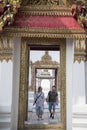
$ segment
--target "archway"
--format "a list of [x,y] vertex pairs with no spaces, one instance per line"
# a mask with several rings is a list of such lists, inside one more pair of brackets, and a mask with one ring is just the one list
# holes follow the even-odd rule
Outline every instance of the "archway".
[[[49,117],[49,112],[48,105],[46,101],[47,96],[49,91],[51,90],[53,85],[57,86],[56,87],[56,89],[59,95],[58,94],[59,103],[60,101],[60,50],[59,50],[57,46],[57,48],[53,50],[51,47],[49,48],[49,45],[46,51],[45,48],[41,49],[41,51],[37,49],[34,46],[34,50],[30,49],[30,60],[29,73],[29,77],[31,77],[30,81],[29,82],[29,88],[28,105],[28,118],[27,122],[30,124],[37,124],[46,123],[48,124],[52,123],[58,124],[61,122],[60,111],[60,105],[59,105],[60,103],[58,105],[56,108],[55,121],[54,119],[53,123],[52,122],[52,121]],[[44,94],[45,94],[44,111],[44,121],[42,122],[37,122],[37,117],[36,118],[35,107],[34,105],[33,107],[34,93],[36,93],[39,86],[42,86]],[[34,57],[32,55],[32,50],[35,56],[35,60],[34,62]],[[33,119],[34,116],[34,119],[36,119],[36,120],[34,120]],[[31,76],[30,74],[31,72]],[[31,80],[31,84],[30,82]],[[50,49],[51,48],[51,51]]]

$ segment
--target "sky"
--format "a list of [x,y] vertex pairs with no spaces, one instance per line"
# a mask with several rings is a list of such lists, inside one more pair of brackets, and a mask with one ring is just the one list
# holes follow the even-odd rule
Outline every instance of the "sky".
[[[34,62],[38,60],[41,60],[41,57],[44,55],[45,51],[30,51],[30,61],[31,59],[33,63]],[[53,61],[56,61],[60,63],[60,51],[49,51],[49,55],[51,56]]]

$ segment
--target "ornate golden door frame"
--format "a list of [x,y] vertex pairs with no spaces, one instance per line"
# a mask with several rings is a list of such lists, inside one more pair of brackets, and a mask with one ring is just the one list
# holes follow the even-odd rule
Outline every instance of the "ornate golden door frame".
[[[60,72],[61,86],[61,90],[60,88],[61,94],[61,119],[62,123],[59,125],[52,125],[51,127],[51,124],[44,127],[45,129],[49,129],[53,127],[53,128],[57,128],[57,130],[66,130],[66,39],[58,39],[38,38],[28,39],[30,38],[22,38],[21,43],[21,55],[20,59],[21,57],[20,70],[20,78],[19,95],[19,100],[18,117],[18,130],[32,129],[33,127],[34,126],[30,126],[30,127],[25,125],[25,121],[27,120],[27,107],[28,91],[28,69],[29,65],[28,67],[29,58],[28,60],[29,56],[29,49],[28,45],[30,44],[34,44],[36,45],[40,44],[41,46],[48,45],[59,45],[60,47]],[[39,129],[41,128],[39,124]]]

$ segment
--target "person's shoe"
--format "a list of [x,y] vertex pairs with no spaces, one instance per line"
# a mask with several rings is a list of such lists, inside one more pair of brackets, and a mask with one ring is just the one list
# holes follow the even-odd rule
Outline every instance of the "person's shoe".
[[52,119],[54,119],[54,115],[52,115]]
[[44,120],[42,117],[41,120]]
[[50,115],[50,118],[52,118],[52,112]]
[[39,121],[40,121],[40,118],[36,119]]

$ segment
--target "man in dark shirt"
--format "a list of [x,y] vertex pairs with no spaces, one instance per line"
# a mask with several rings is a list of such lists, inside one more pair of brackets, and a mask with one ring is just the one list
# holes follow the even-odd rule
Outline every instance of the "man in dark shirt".
[[49,91],[47,99],[48,103],[49,101],[49,106],[50,118],[54,119],[55,108],[57,104],[58,106],[58,92],[57,94],[55,86],[52,86],[52,91]]

